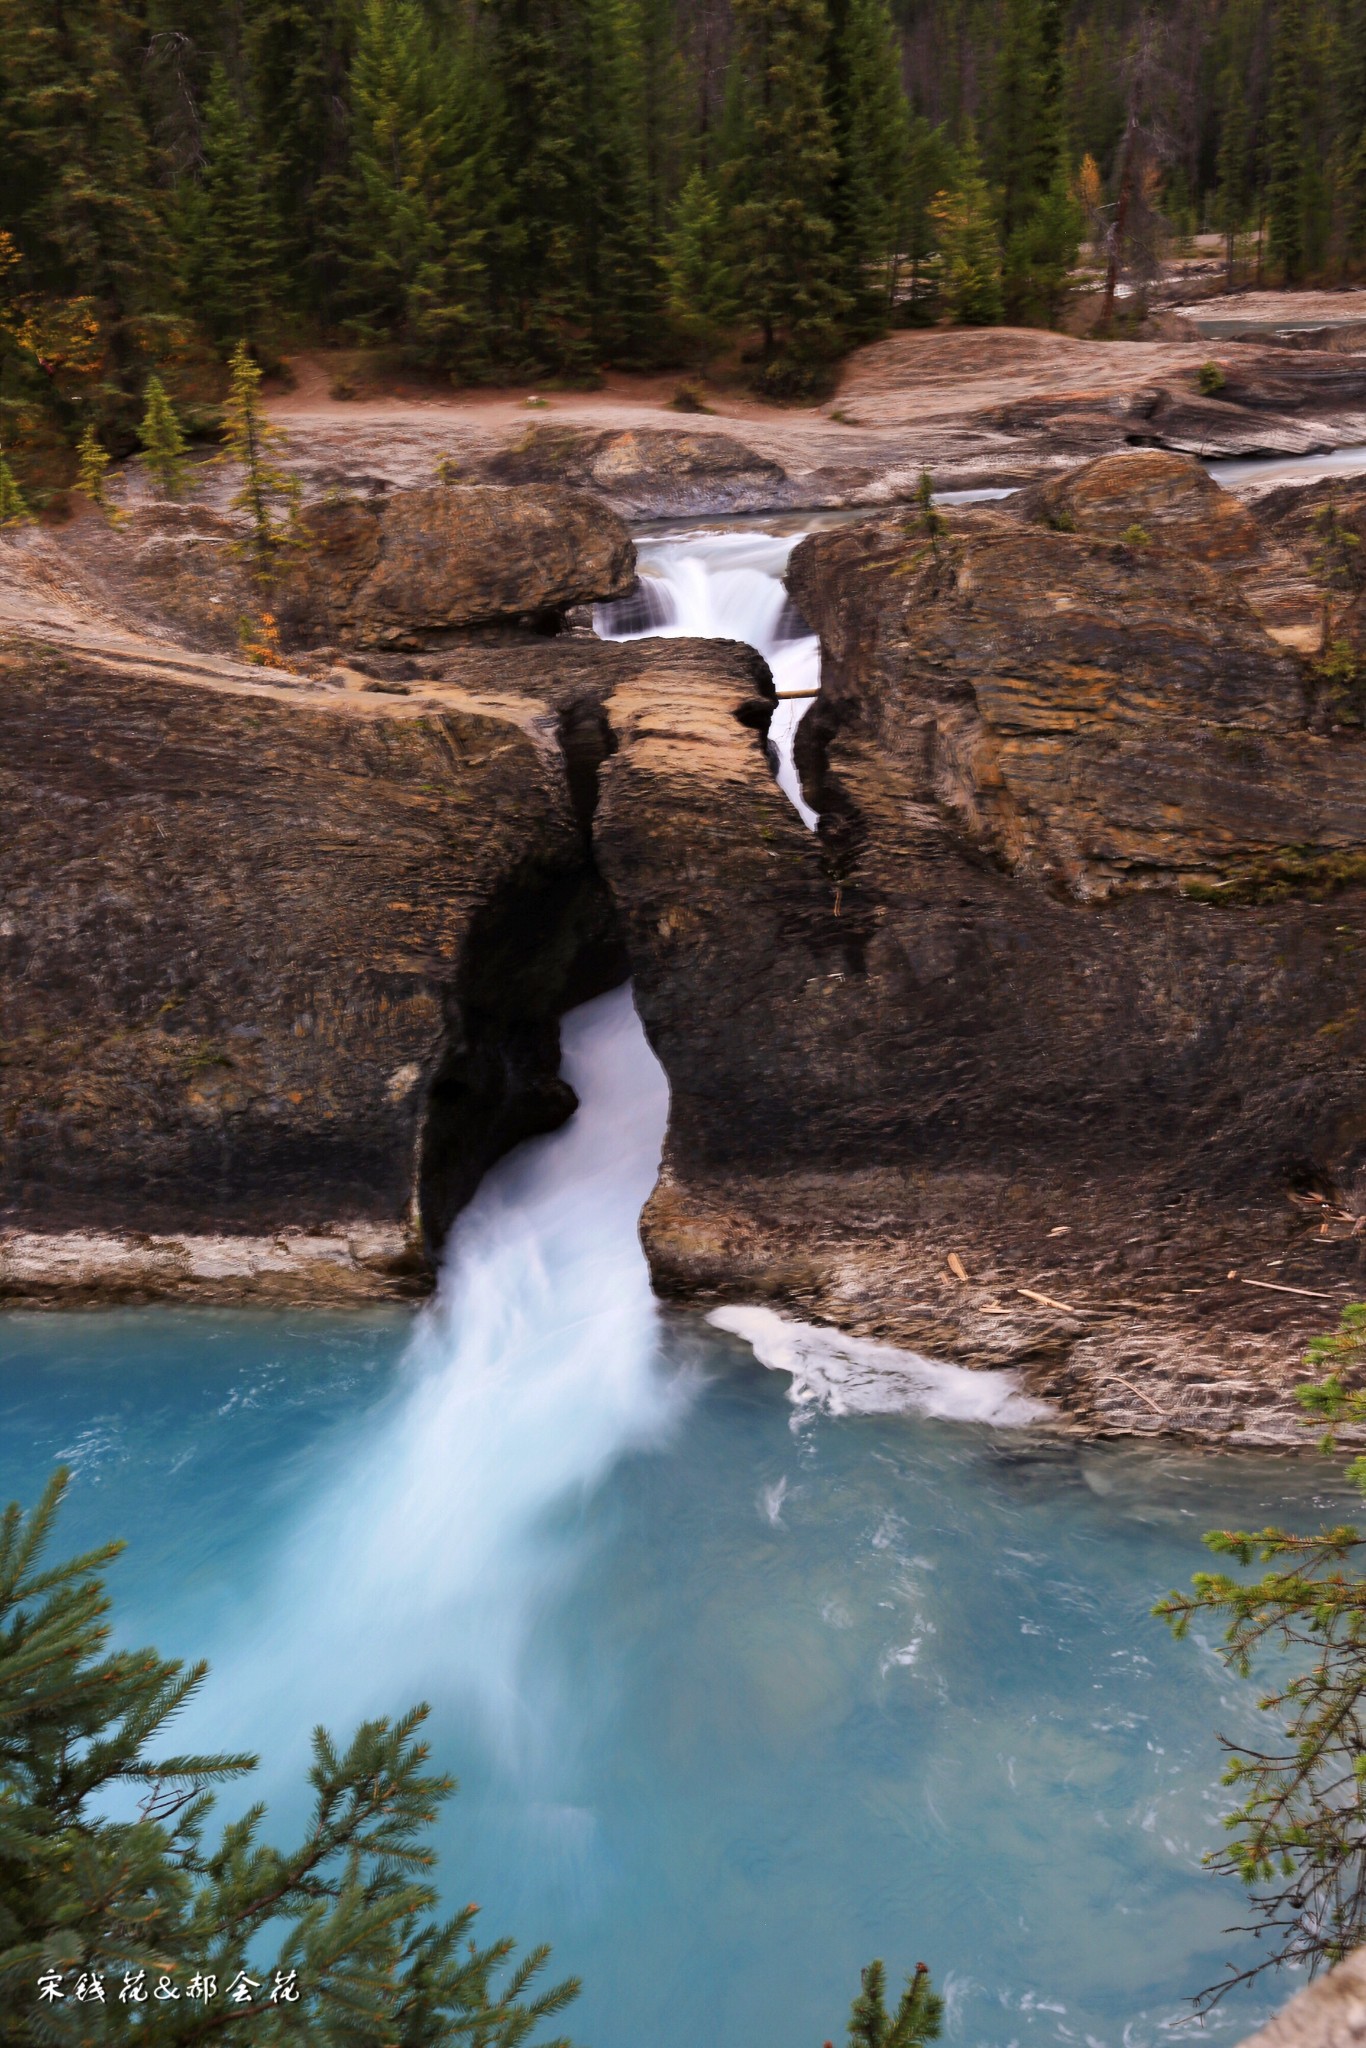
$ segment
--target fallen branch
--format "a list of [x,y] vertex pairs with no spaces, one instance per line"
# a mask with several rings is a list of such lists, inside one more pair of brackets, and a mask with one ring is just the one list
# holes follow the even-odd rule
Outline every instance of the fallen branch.
[[1020,1287],[1016,1292],[1036,1302],[1071,1315],[1085,1315],[1093,1311],[1063,1302],[1031,1289]]
[[1164,1410],[1137,1386],[1118,1375],[1112,1373],[1109,1378],[1116,1384],[1124,1388],[1145,1402],[1160,1419],[1165,1419]]
[[1332,1301],[1339,1298],[1331,1294],[1315,1290],[1310,1290],[1278,1283],[1271,1283],[1245,1277],[1242,1283],[1270,1291],[1274,1291],[1321,1300]]

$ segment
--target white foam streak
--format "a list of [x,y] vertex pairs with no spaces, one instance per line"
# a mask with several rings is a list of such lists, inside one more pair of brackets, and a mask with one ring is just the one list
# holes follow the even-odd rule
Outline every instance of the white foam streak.
[[[711,533],[639,542],[640,592],[618,604],[598,606],[595,613],[596,632],[605,639],[652,637],[715,637],[739,640],[754,647],[768,661],[778,692],[816,688],[820,678],[820,650],[817,636],[793,630],[793,618],[783,581],[788,559],[801,534]],[[777,782],[809,827],[814,830],[818,816],[803,799],[792,752],[796,728],[813,699],[799,696],[780,703],[770,726],[770,739],[778,757]]]
[[805,1324],[764,1306],[736,1306],[714,1309],[706,1320],[749,1344],[762,1366],[791,1374],[790,1399],[798,1406],[815,1406],[832,1415],[904,1413],[917,1412],[933,1417],[1015,1428],[1048,1419],[1048,1406],[1021,1393],[1013,1374],[997,1370],[976,1371],[930,1359],[885,1343],[852,1337],[834,1329]]

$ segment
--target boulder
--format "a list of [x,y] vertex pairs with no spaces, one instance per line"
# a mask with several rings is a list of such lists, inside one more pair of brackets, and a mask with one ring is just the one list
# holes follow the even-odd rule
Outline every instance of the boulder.
[[26,535],[21,552],[47,588],[59,589],[108,621],[202,650],[232,652],[246,640],[262,641],[262,614],[273,614],[284,644],[294,648],[338,641],[361,647],[415,647],[484,629],[556,628],[572,606],[622,597],[635,583],[634,547],[620,517],[597,498],[553,486],[514,488],[474,485],[322,497],[307,503],[300,514],[297,546],[286,551],[279,582],[263,590],[250,576],[240,515],[199,504],[138,504],[114,525],[98,517],[81,518],[59,534]]
[[360,644],[419,644],[430,636],[479,626],[538,621],[561,614],[570,606],[621,597],[635,581],[635,551],[620,517],[594,498],[554,486],[520,489],[479,485],[399,491],[378,499],[322,500],[302,513],[302,551],[279,595],[281,626],[296,639],[350,638]]
[[1110,454],[1022,491],[1010,503],[1011,513],[1029,522],[1115,541],[1136,525],[1148,536],[1150,543],[1208,565],[1242,567],[1260,558],[1263,537],[1256,521],[1238,499],[1221,489],[1194,458],[1157,449]]
[[708,430],[626,429],[595,431],[542,424],[531,427],[516,445],[494,456],[488,464],[489,476],[512,483],[564,482],[597,493],[630,517],[768,509],[794,501],[783,466],[753,451],[724,428]]

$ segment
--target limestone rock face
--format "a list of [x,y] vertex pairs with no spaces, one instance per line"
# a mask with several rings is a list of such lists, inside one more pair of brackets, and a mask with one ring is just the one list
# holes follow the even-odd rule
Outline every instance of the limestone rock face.
[[420,643],[429,634],[558,613],[573,605],[623,596],[636,575],[634,549],[620,517],[596,500],[552,485],[528,489],[439,486],[395,493],[384,499],[321,501],[303,514],[304,553],[281,598],[282,621],[297,636],[354,638],[360,644]]
[[12,641],[5,649],[0,770],[6,826],[0,913],[0,1130],[3,1134],[3,1224],[21,1230],[269,1235],[276,1230],[390,1232],[392,1256],[415,1270],[491,1159],[522,1137],[563,1120],[573,1101],[558,1079],[557,1019],[566,1003],[620,976],[610,910],[585,858],[552,719],[530,700],[479,701],[454,690],[399,698],[168,672]]
[[1265,634],[1231,577],[1156,543],[1144,548],[976,516],[935,539],[916,517],[812,536],[793,555],[789,588],[825,644],[824,688],[798,735],[809,799],[823,814],[817,838],[784,809],[734,702],[718,691],[667,692],[633,679],[607,700],[618,748],[604,767],[596,843],[623,925],[642,1015],[671,1080],[665,1171],[642,1225],[658,1286],[691,1299],[765,1298],[939,1355],[1019,1365],[1090,1425],[1284,1441],[1297,1435],[1288,1393],[1305,1339],[1361,1288],[1366,1247],[1366,749],[1359,734],[1312,731],[1302,665]]
[[[789,578],[796,603],[821,634],[826,654],[822,698],[803,728],[803,756],[818,775],[821,746],[830,740],[829,769],[857,742],[896,776],[906,796],[1007,872],[1054,884],[1085,901],[1123,889],[1165,887],[1235,891],[1263,880],[1291,848],[1330,866],[1366,846],[1366,788],[1359,747],[1310,730],[1311,695],[1302,663],[1270,639],[1236,587],[1175,546],[1141,545],[1027,528],[955,533],[933,543],[911,521],[816,536],[795,552]],[[858,804],[841,769],[823,807]]]

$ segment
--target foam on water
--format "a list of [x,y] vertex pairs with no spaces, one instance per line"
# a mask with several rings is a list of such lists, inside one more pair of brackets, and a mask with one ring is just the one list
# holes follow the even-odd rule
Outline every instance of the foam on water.
[[778,757],[777,782],[811,830],[819,820],[802,795],[793,756],[796,729],[812,700],[809,696],[785,697],[785,693],[816,688],[820,678],[820,646],[789,602],[783,580],[790,555],[803,535],[740,531],[671,536],[638,542],[639,588],[626,599],[596,608],[594,625],[601,638],[619,640],[647,637],[715,637],[740,640],[754,647],[767,660],[780,698],[768,734]]
[[853,1337],[832,1328],[810,1325],[763,1306],[722,1306],[706,1317],[712,1325],[747,1342],[762,1365],[791,1375],[790,1398],[796,1406],[815,1406],[832,1415],[919,1414],[945,1419],[989,1423],[998,1427],[1019,1427],[1049,1419],[1048,1406],[1021,1393],[1016,1378],[1007,1371],[972,1371],[881,1342]]

